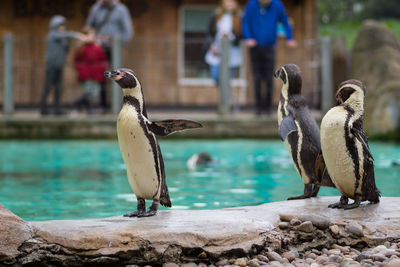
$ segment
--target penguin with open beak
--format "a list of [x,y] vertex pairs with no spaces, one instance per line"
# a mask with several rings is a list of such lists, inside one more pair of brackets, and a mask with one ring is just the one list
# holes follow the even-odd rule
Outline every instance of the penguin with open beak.
[[312,116],[308,108],[305,100],[301,94],[302,80],[300,69],[296,64],[286,64],[275,72],[275,78],[281,79],[283,83],[277,113],[280,137],[284,144],[296,168],[304,183],[304,193],[300,195],[288,198],[288,200],[301,199],[316,197],[321,186],[335,187],[325,169],[319,171],[319,167],[317,159],[321,157],[320,134],[319,128],[315,120]]
[[[337,105],[328,111],[323,118],[321,125],[321,145],[323,157],[328,171],[336,187],[341,195],[340,202],[329,205],[330,208],[337,208],[350,209],[358,207],[362,201],[368,201],[372,203],[379,203],[380,192],[377,188],[375,182],[373,157],[371,153],[363,127],[365,87],[362,82],[355,80],[349,80],[340,84],[339,88],[336,94]],[[354,203],[348,204],[349,198],[353,199]]]
[[[153,122],[148,119],[142,88],[138,78],[132,70],[123,68],[104,72],[105,77],[115,81],[122,88],[123,94],[123,106],[118,116],[117,127],[118,139],[122,156],[127,168],[127,174],[129,183],[137,198],[137,210],[124,215],[126,217],[141,217],[152,216],[157,213],[159,203],[164,206],[171,207],[171,203],[166,182],[166,178],[162,154],[156,136],[165,136],[178,131],[202,127],[200,123],[187,120],[171,120],[157,121]],[[148,211],[146,211],[145,199],[154,201]]]

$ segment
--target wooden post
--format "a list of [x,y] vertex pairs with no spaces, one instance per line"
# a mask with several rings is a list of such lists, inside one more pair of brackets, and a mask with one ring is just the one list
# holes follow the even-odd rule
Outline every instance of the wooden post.
[[4,113],[8,115],[12,114],[14,110],[13,84],[13,35],[10,33],[4,35],[4,39],[3,40],[4,44],[3,55],[4,62],[3,63],[4,70],[3,75],[4,86],[3,99],[3,105]]
[[[111,68],[114,70],[121,67],[121,59],[122,45],[121,38],[117,36],[116,36],[112,38],[112,43],[111,64]],[[117,83],[113,82],[112,85],[112,101],[111,106],[113,115],[114,114],[118,114],[121,109],[122,105],[122,93],[121,89],[118,85]]]
[[321,81],[322,85],[321,96],[321,109],[323,113],[326,113],[329,109],[333,107],[334,103],[333,84],[332,56],[331,47],[331,37],[323,37],[321,40]]
[[219,112],[222,116],[228,114],[229,110],[229,104],[231,92],[230,91],[230,66],[229,68],[230,62],[230,41],[226,35],[221,40],[221,57],[219,69],[219,83],[220,95]]

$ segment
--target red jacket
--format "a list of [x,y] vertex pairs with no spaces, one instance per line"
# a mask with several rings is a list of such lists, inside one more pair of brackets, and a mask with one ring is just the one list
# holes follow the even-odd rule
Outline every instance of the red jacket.
[[104,80],[104,71],[108,68],[108,63],[106,55],[103,49],[100,45],[93,43],[89,43],[82,46],[76,51],[75,58],[75,66],[78,73],[78,80],[81,81],[93,80],[102,83]]

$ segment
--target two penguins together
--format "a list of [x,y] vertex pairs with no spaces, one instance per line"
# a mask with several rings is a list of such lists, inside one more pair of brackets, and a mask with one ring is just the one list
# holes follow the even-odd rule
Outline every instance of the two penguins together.
[[[345,81],[340,84],[336,94],[337,105],[328,111],[323,118],[320,129],[306,106],[306,102],[301,93],[302,80],[300,70],[296,64],[286,64],[275,72],[275,77],[281,79],[283,83],[277,114],[279,127],[279,134],[294,163],[296,169],[304,182],[304,194],[288,199],[301,199],[317,196],[320,186],[336,187],[341,195],[340,202],[329,205],[330,208],[337,208],[350,209],[358,207],[363,200],[378,204],[380,195],[375,183],[373,158],[371,154],[363,127],[365,87],[359,80],[351,80]],[[349,198],[353,199],[354,203],[348,204]]]
[[[312,117],[301,94],[302,79],[299,68],[293,64],[286,64],[275,73],[275,77],[280,78],[283,82],[278,110],[279,133],[304,183],[304,194],[288,199],[299,199],[317,196],[320,186],[335,186],[341,194],[340,202],[330,205],[331,208],[341,208],[348,209],[358,207],[361,201],[379,202],[380,193],[375,184],[373,159],[369,149],[366,137],[362,127],[363,117],[363,101],[365,93],[365,87],[361,82],[354,80],[347,81],[342,83],[337,93],[338,106],[331,109],[322,120],[321,133],[315,121]],[[148,118],[142,88],[138,79],[132,70],[124,68],[103,73],[105,77],[118,83],[123,92],[123,105],[117,120],[117,129],[118,139],[122,156],[127,168],[128,181],[137,198],[137,210],[123,216],[130,217],[144,217],[156,215],[159,204],[170,207],[171,203],[166,182],[164,163],[160,148],[156,136],[165,136],[178,131],[203,127],[200,123],[187,120],[167,120],[151,122]],[[146,211],[145,199],[154,201],[147,212]],[[354,203],[348,205],[348,198],[354,199]]]

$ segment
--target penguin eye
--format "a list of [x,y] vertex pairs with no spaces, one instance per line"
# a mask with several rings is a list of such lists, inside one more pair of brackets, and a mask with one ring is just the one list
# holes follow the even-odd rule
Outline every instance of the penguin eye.
[[124,73],[122,78],[116,82],[122,87],[120,88],[135,88],[137,86],[137,82],[135,78],[131,75],[126,73]]

